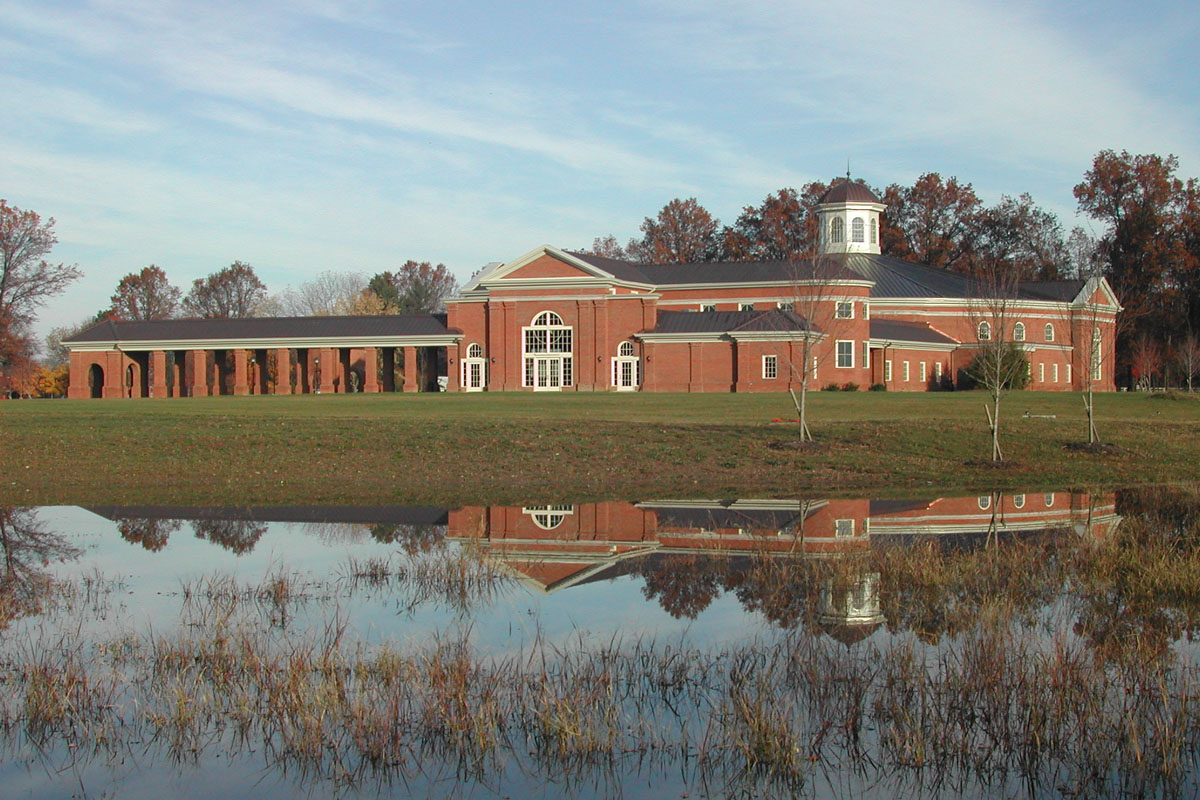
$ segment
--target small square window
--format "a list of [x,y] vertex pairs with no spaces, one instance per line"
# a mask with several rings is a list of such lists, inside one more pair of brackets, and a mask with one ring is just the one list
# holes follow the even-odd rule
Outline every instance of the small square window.
[[765,379],[774,379],[778,377],[778,357],[775,355],[763,355],[762,377]]
[[739,311],[752,311],[756,308],[753,303],[739,303]]
[[846,538],[854,536],[855,526],[853,519],[839,519],[835,521],[835,536],[839,538]]
[[778,302],[776,307],[780,310],[790,312],[794,311],[794,302]]
[[853,318],[853,303],[849,301],[840,301],[836,303],[835,317],[839,319],[849,319]]
[[700,312],[716,312],[716,304],[700,304]]

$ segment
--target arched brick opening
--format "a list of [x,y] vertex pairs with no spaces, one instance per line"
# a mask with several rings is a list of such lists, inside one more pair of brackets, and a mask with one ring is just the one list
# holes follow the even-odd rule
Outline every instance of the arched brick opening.
[[99,364],[93,363],[88,370],[88,380],[89,394],[91,398],[96,399],[102,398],[104,385],[104,370]]

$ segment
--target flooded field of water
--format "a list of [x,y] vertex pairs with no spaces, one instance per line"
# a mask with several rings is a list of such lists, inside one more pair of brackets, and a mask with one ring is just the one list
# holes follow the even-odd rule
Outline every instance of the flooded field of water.
[[496,507],[72,507],[0,509],[0,782],[5,797],[330,797],[1087,797],[1194,796],[1200,789],[1200,677],[1192,638],[1200,610],[1200,490],[1187,487],[1096,493],[1066,491],[909,499],[690,499]]

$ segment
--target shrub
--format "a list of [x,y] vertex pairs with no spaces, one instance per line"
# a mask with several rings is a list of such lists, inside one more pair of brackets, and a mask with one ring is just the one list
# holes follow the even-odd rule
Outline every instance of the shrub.
[[822,387],[822,391],[840,391],[841,387],[835,383],[830,383]]
[[869,387],[869,391],[876,392],[880,392],[887,391],[887,386],[883,383],[874,383]]
[[854,392],[858,391],[859,387],[858,383],[851,382],[847,382],[841,385],[841,390],[847,392]]
[[993,344],[984,348],[966,368],[960,370],[958,376],[958,389],[988,388],[985,368],[988,359],[996,353],[996,348],[1002,348],[1001,353],[1003,359],[1001,373],[1008,378],[1001,388],[1005,389],[1020,390],[1025,389],[1029,381],[1029,373],[1028,360],[1020,346],[1010,342]]

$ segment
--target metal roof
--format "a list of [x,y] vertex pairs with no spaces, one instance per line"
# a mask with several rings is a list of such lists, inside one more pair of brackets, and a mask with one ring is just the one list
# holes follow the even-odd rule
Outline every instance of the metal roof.
[[766,332],[804,331],[814,329],[805,319],[791,312],[773,309],[758,311],[729,311],[681,312],[659,311],[654,333],[718,333],[759,331]]
[[957,341],[933,329],[926,324],[882,319],[871,319],[870,324],[870,338],[889,341],[946,344],[957,344]]

